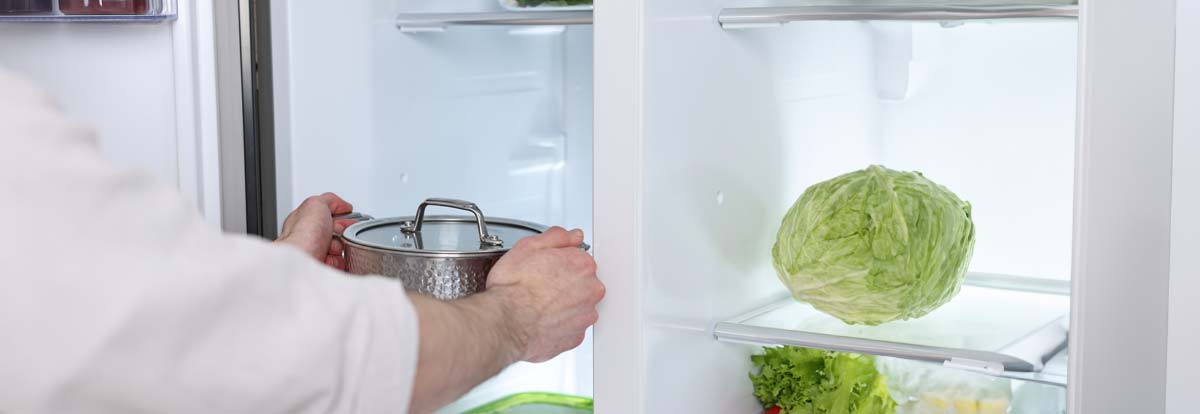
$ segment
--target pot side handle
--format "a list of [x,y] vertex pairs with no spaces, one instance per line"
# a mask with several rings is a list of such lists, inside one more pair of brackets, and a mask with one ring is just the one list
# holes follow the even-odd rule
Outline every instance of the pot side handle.
[[361,221],[374,220],[374,217],[368,214],[363,213],[359,212],[354,212],[342,215],[334,216],[333,219],[336,220],[352,219]]
[[[367,221],[376,219],[371,215],[359,212],[354,212],[346,214],[332,217],[335,221],[337,220],[354,219],[352,220]],[[333,235],[335,238],[342,239],[342,234],[335,232]]]

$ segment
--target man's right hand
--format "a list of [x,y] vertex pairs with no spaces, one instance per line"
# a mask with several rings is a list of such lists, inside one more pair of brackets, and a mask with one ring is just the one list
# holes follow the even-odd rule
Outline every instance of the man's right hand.
[[511,363],[521,360],[541,363],[583,342],[585,330],[597,321],[596,305],[604,295],[604,288],[596,275],[596,265],[592,257],[579,248],[583,240],[582,230],[567,231],[555,226],[541,235],[522,239],[494,265],[488,277],[487,290],[460,300],[442,302],[424,295],[410,293],[409,297],[419,316],[420,338],[418,366],[410,412],[428,413],[456,399],[484,380],[496,374]]
[[583,340],[586,329],[595,323],[598,317],[596,306],[605,295],[605,288],[596,275],[596,264],[591,256],[579,248],[585,238],[581,230],[568,231],[554,226],[543,234],[522,239],[496,263],[488,277],[487,290],[504,298],[506,325],[521,353],[520,359],[532,362],[542,362],[579,345]]

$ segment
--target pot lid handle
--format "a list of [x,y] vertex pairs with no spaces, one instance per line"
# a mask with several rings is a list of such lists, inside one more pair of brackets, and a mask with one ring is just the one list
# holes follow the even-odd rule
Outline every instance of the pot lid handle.
[[497,236],[489,235],[487,229],[486,221],[481,211],[476,204],[468,201],[454,199],[438,198],[429,198],[420,204],[413,222],[406,222],[401,225],[401,230],[406,233],[419,233],[422,227],[426,208],[429,206],[437,206],[457,209],[471,212],[475,217],[477,222],[479,235],[481,244],[491,246],[503,246],[503,241]]

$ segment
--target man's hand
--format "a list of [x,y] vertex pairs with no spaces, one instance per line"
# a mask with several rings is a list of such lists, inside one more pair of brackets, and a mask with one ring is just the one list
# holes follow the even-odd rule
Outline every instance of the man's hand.
[[410,409],[411,413],[428,413],[456,399],[484,380],[496,374],[511,363],[521,360],[537,362],[547,360],[582,343],[585,329],[597,321],[596,305],[604,295],[604,288],[596,275],[596,265],[591,256],[578,248],[584,238],[581,230],[567,231],[556,226],[544,234],[520,240],[491,270],[485,291],[460,300],[443,302],[415,293],[408,294],[419,316],[420,340],[418,366]]
[[487,291],[503,296],[508,330],[521,351],[520,359],[532,362],[542,362],[579,345],[584,339],[585,330],[596,322],[598,315],[596,306],[606,292],[596,275],[596,264],[591,256],[579,248],[584,239],[583,231],[577,229],[569,232],[559,227],[553,227],[541,235],[520,240],[492,269],[487,281]]
[[343,256],[343,244],[332,235],[339,234],[356,220],[351,219],[334,221],[333,216],[347,214],[353,211],[353,206],[333,193],[325,193],[307,198],[298,208],[289,214],[284,223],[282,231],[276,242],[292,245],[302,250],[315,259],[337,269],[345,270],[346,266]]

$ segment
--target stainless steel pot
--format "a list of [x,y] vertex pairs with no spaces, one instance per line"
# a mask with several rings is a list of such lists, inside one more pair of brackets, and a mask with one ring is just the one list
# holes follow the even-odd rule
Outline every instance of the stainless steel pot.
[[[365,216],[367,220],[356,223],[346,228],[342,235],[349,272],[355,274],[375,274],[399,279],[407,289],[445,300],[461,298],[485,290],[487,276],[494,264],[520,239],[544,232],[548,227],[539,224],[503,218],[486,218],[475,203],[461,200],[432,198],[420,203],[415,216],[375,219]],[[470,212],[473,216],[426,216],[425,211],[428,206],[441,206]]]

